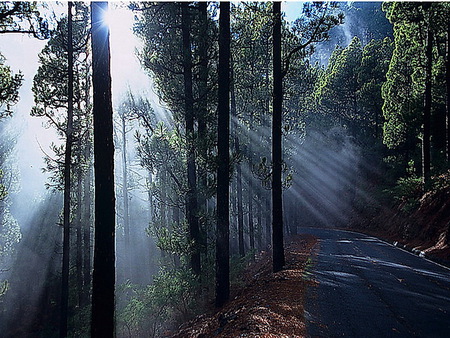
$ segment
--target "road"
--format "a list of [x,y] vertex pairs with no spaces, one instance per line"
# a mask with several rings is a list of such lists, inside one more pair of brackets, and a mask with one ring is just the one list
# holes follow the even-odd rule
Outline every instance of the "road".
[[330,229],[302,228],[299,232],[315,235],[319,241],[316,258],[309,269],[312,278],[319,283],[315,286],[309,287],[305,307],[305,315],[307,322],[308,337],[450,337],[450,270],[372,237],[357,233]]

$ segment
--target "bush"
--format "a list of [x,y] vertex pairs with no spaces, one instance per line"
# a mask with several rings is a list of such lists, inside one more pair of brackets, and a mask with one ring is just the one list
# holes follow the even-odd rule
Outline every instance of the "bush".
[[185,319],[190,315],[194,313],[195,295],[198,288],[198,281],[190,270],[184,269],[168,270],[163,268],[154,278],[153,283],[145,287],[140,287],[127,282],[121,287],[122,295],[128,299],[127,304],[123,309],[119,310],[118,322],[119,326],[119,331],[125,336],[143,336],[154,337],[161,336],[164,330],[166,330],[179,319]]
[[395,186],[389,191],[391,195],[396,201],[401,203],[401,209],[406,212],[409,212],[418,206],[420,197],[423,193],[423,184],[421,178],[413,177],[400,178],[397,182]]

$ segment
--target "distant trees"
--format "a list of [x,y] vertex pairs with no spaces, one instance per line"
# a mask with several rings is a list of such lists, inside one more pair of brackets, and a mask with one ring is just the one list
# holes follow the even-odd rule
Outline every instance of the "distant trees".
[[403,4],[384,4],[384,9],[388,18],[394,26],[394,52],[391,60],[386,83],[383,87],[383,94],[384,102],[383,111],[386,121],[384,128],[384,139],[387,146],[392,149],[396,149],[398,154],[403,157],[399,162],[405,168],[410,162],[422,178],[425,187],[429,187],[431,175],[439,171],[443,167],[446,149],[445,112],[445,104],[446,90],[443,80],[447,75],[444,67],[445,59],[445,48],[447,29],[447,19],[448,7],[442,4],[427,4],[405,3]]
[[[57,29],[39,56],[40,66],[34,80],[33,89],[35,97],[35,103],[31,115],[38,117],[44,117],[48,126],[55,128],[58,135],[65,144],[52,144],[56,158],[46,156],[47,170],[53,173],[51,187],[64,192],[63,215],[63,240],[61,317],[60,336],[66,336],[68,331],[67,327],[69,300],[69,286],[71,239],[71,225],[75,224],[77,236],[75,240],[76,249],[77,287],[79,294],[76,302],[80,305],[85,305],[89,289],[90,281],[82,278],[84,262],[85,270],[90,269],[90,235],[83,238],[81,232],[84,224],[85,234],[91,231],[89,221],[85,222],[82,218],[82,211],[84,207],[82,193],[84,187],[83,180],[86,173],[86,165],[90,158],[90,153],[85,150],[90,147],[90,83],[88,79],[90,72],[89,52],[87,46],[88,34],[87,30],[88,18],[88,10],[86,6],[80,3],[73,5],[69,1],[68,6],[68,15],[58,23]],[[72,19],[72,10],[75,14],[75,20]],[[78,165],[78,169],[74,171],[74,164]],[[89,258],[83,261],[83,254]],[[75,209],[78,216],[73,218]],[[76,186],[78,193],[74,193]]]
[[[142,4],[138,10],[142,12],[142,18],[136,26],[136,33],[144,40],[144,48],[139,54],[143,67],[152,73],[160,98],[173,113],[177,125],[173,134],[182,142],[172,143],[176,147],[183,146],[175,150],[184,152],[180,160],[186,163],[185,173],[181,175],[173,175],[170,170],[165,178],[181,195],[185,199],[183,212],[189,233],[190,249],[190,267],[197,276],[201,273],[201,252],[205,251],[208,229],[205,202],[211,194],[208,187],[211,175],[204,171],[211,171],[212,162],[209,156],[212,148],[211,136],[214,132],[210,127],[212,122],[211,113],[213,105],[211,99],[214,63],[206,61],[212,58],[215,52],[208,37],[213,33],[214,26],[207,23],[212,19],[205,16],[205,9],[191,3],[158,3],[156,4]],[[205,68],[205,61],[210,67]]]
[[[319,107],[329,116],[331,124],[341,124],[347,127],[351,135],[358,136],[369,135],[374,139],[381,139],[382,120],[380,114],[383,101],[381,95],[381,86],[385,81],[385,77],[392,54],[392,42],[387,38],[383,40],[373,40],[363,47],[359,38],[355,37],[346,48],[337,47],[331,56],[326,70],[319,77],[316,92],[316,97]],[[372,142],[368,138],[367,143]]]

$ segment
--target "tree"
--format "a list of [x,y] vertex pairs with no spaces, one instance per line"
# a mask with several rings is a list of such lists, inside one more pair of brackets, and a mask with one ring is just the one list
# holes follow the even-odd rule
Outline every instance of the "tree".
[[216,306],[220,307],[228,300],[230,291],[229,278],[229,187],[230,180],[229,175],[229,165],[230,161],[229,154],[230,91],[230,2],[221,2],[220,7],[219,30],[219,49],[218,106],[218,158],[217,181],[217,219],[216,242]]
[[0,52],[0,119],[11,115],[12,113],[11,106],[18,102],[19,96],[18,92],[23,80],[23,76],[20,72],[17,74],[13,74],[10,68],[5,64],[5,60],[4,56]]
[[272,228],[273,256],[273,271],[277,272],[281,270],[285,264],[283,230],[282,188],[282,109],[283,93],[282,82],[281,35],[281,2],[273,2],[274,27],[273,25],[273,101],[272,105],[273,109],[272,116]]
[[0,3],[0,34],[9,33],[13,33],[30,34],[39,39],[46,39],[50,37],[50,33],[47,21],[40,15],[37,2],[15,1],[5,1]]
[[67,337],[67,331],[69,291],[70,236],[71,182],[72,149],[73,135],[73,104],[74,88],[73,84],[74,80],[73,59],[73,45],[72,22],[72,2],[68,1],[67,44],[67,63],[68,67],[67,103],[67,117],[66,140],[64,162],[64,185],[63,230],[63,247],[62,270],[61,303],[60,337]]
[[109,27],[103,21],[104,14],[108,9],[108,2],[92,2],[91,7],[91,14],[92,26],[91,31],[93,70],[92,78],[93,82],[94,141],[95,199],[95,231],[93,276],[92,289],[92,308],[91,331],[92,337],[114,337],[115,325],[114,315],[115,297],[115,213],[113,126],[111,92]]
[[192,68],[191,43],[190,39],[191,21],[189,9],[189,3],[183,1],[181,11],[181,20],[182,42],[183,61],[184,99],[185,128],[187,141],[187,173],[188,189],[186,197],[186,215],[189,226],[190,239],[194,242],[193,251],[190,258],[190,265],[195,274],[199,276],[201,271],[200,254],[199,246],[200,240],[200,233],[198,217],[197,177],[196,166],[195,141],[194,116],[194,108]]
[[445,89],[442,85],[445,76],[444,55],[439,45],[444,38],[447,29],[446,8],[437,3],[397,3],[383,4],[388,18],[394,26],[395,47],[387,75],[387,80],[383,88],[383,94],[384,102],[383,111],[386,121],[384,127],[384,142],[390,148],[395,150],[402,158],[399,166],[405,168],[412,161],[415,165],[416,172],[421,174],[425,189],[429,187],[432,172],[438,172],[442,166],[439,162],[445,157],[445,101],[441,98],[445,97]]
[[283,237],[282,170],[283,163],[282,156],[282,120],[283,98],[283,78],[289,71],[292,61],[295,56],[304,56],[313,51],[313,44],[325,40],[329,37],[328,32],[331,28],[341,23],[343,18],[341,14],[334,15],[335,4],[331,3],[305,3],[303,11],[305,15],[294,22],[293,32],[296,33],[297,40],[294,46],[286,52],[282,60],[281,28],[282,23],[280,2],[274,2],[273,7],[274,22],[273,31],[273,91],[272,116],[273,120],[272,125],[272,226],[273,230],[272,234],[273,244],[273,272],[281,271],[285,263]]
[[[185,200],[184,205],[184,216],[189,229],[189,240],[192,244],[189,260],[189,265],[196,274],[200,275],[202,246],[206,246],[207,226],[207,217],[204,206],[206,200],[212,196],[215,165],[213,154],[214,144],[214,126],[216,76],[214,71],[215,63],[209,61],[215,59],[216,49],[210,41],[211,35],[215,34],[215,27],[209,15],[205,25],[205,7],[191,3],[166,3],[141,3],[133,9],[142,14],[134,29],[144,43],[138,55],[144,68],[151,73],[160,99],[173,115],[174,123],[173,127],[166,124],[167,129],[174,128],[174,133],[179,137],[177,144],[182,146],[184,154],[181,159],[184,167],[184,174],[173,177],[172,175],[166,176],[173,189],[177,190]],[[204,33],[207,29],[206,38]]]
[[[40,117],[45,117],[49,125],[55,128],[61,140],[60,146],[53,143],[53,148],[56,158],[46,157],[47,166],[45,170],[52,172],[53,187],[64,192],[62,229],[63,229],[62,281],[61,295],[60,336],[67,336],[68,330],[67,326],[69,311],[69,278],[70,272],[71,228],[76,228],[77,253],[76,257],[77,273],[77,288],[79,292],[78,304],[80,303],[83,286],[83,281],[81,277],[82,266],[81,209],[82,200],[81,191],[83,174],[84,150],[84,135],[90,127],[84,122],[90,117],[90,108],[88,103],[89,89],[89,82],[85,80],[89,73],[89,65],[86,46],[87,36],[87,7],[80,3],[74,5],[69,1],[67,17],[61,19],[53,35],[39,55],[40,65],[34,79],[33,90],[35,97],[35,104],[30,115]],[[77,210],[77,218],[72,217],[75,206]],[[74,170],[74,163],[78,163],[78,170]],[[72,11],[76,17],[75,23],[72,17]],[[73,194],[74,190],[80,193]],[[76,109],[73,102],[76,101]],[[73,189],[77,185],[78,190]]]

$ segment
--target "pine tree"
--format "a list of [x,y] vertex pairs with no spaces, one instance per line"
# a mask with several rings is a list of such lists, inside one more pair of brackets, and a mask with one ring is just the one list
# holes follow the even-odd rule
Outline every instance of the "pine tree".
[[109,337],[114,337],[115,327],[115,213],[113,128],[111,92],[109,27],[103,22],[103,15],[108,9],[108,2],[91,2],[91,11],[92,25],[91,32],[92,46],[93,76],[94,147],[95,201],[95,224],[94,257],[92,292],[92,305],[91,336],[104,338]]

